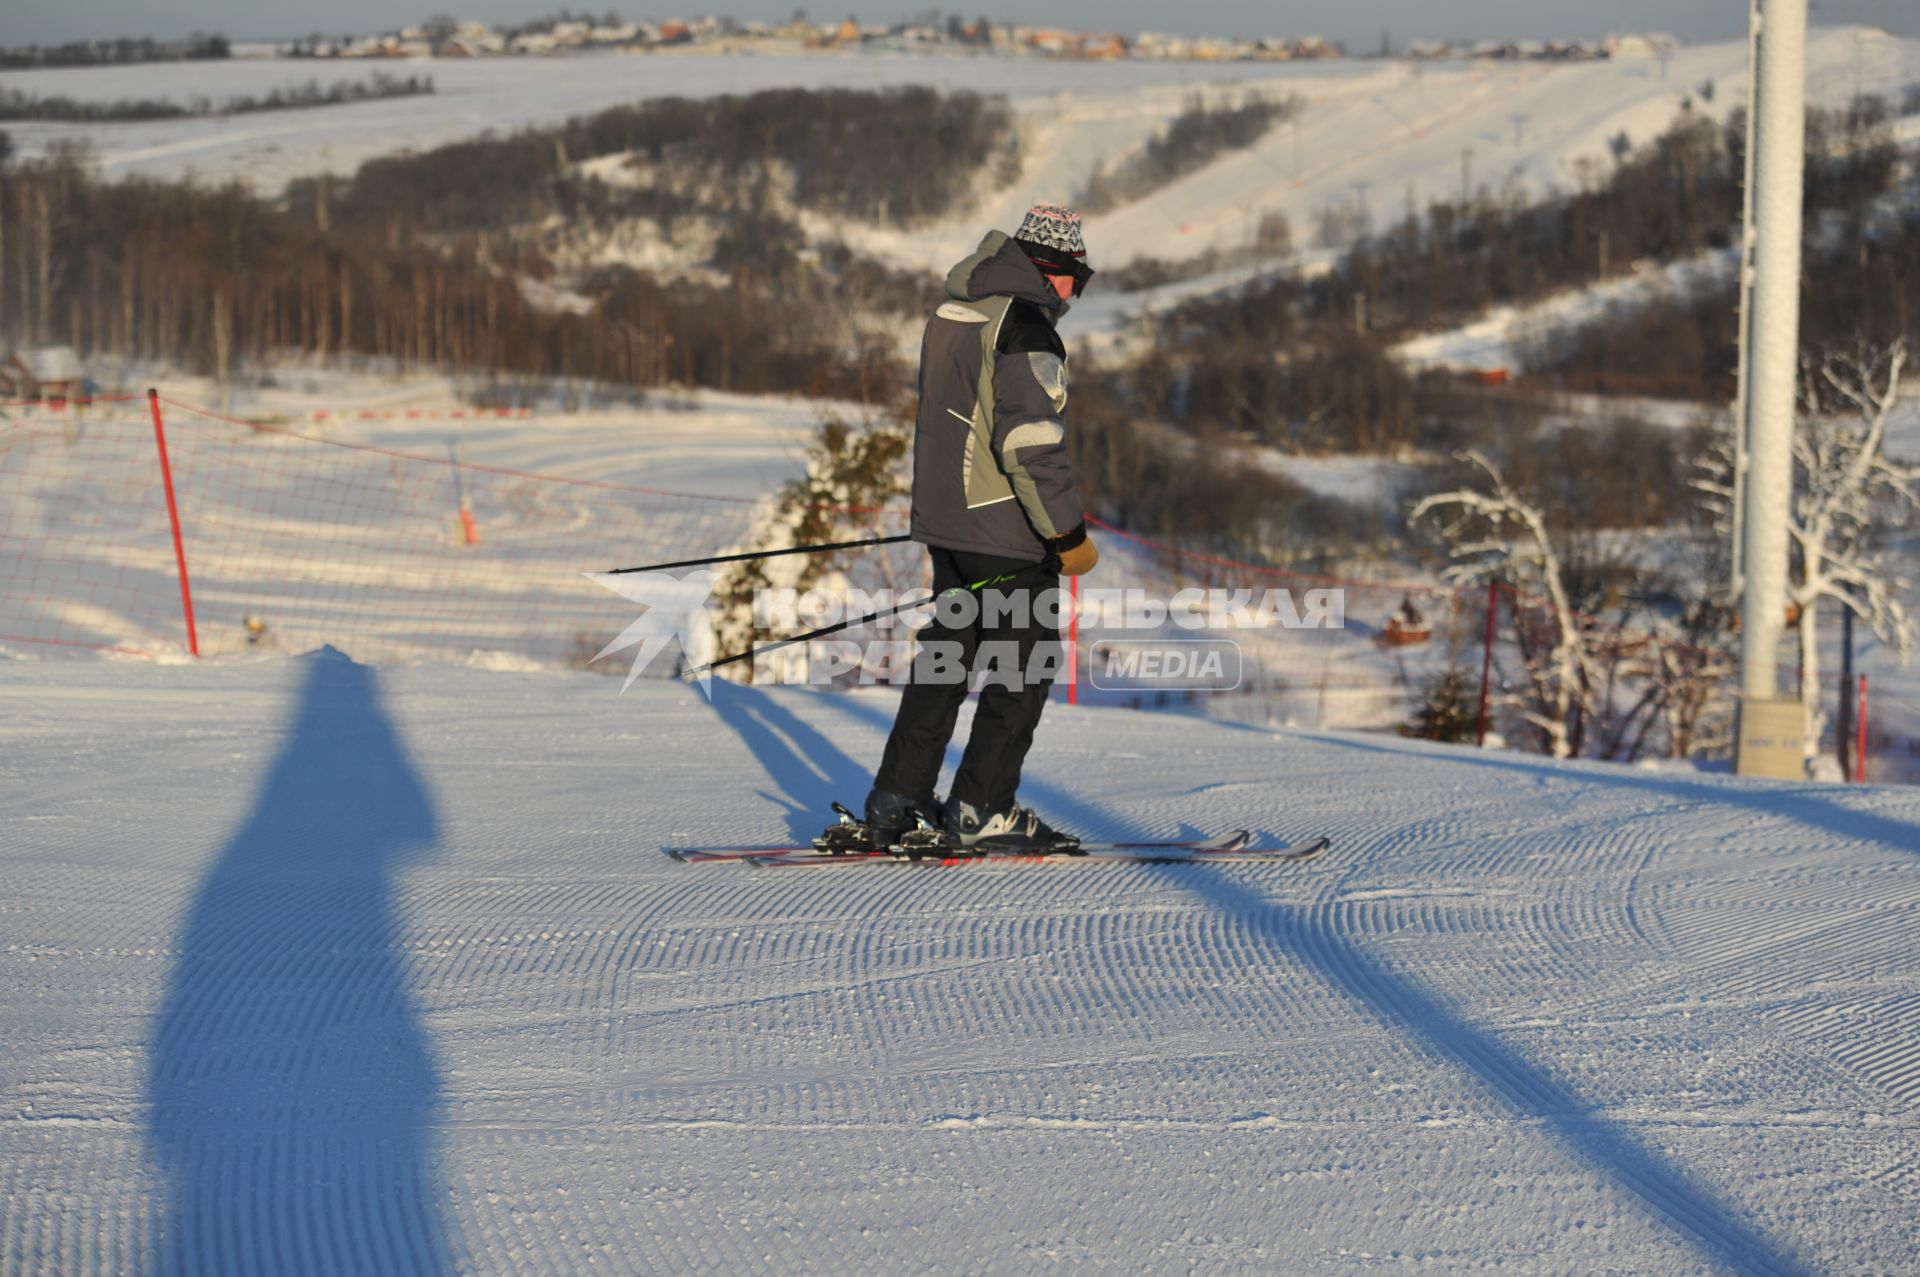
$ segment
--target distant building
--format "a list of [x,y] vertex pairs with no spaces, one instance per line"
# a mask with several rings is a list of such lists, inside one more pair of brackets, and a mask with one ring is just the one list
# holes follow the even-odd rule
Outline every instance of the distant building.
[[1186,57],[1188,52],[1188,42],[1180,37],[1151,32],[1142,32],[1134,41],[1134,51],[1137,56],[1160,59],[1181,59]]
[[84,397],[88,392],[87,377],[83,360],[71,346],[59,345],[21,348],[0,361],[0,398],[20,400],[71,399]]
[[1015,30],[1016,41],[1021,45],[1051,56],[1058,56],[1071,53],[1077,45],[1079,38],[1077,33],[1068,30],[1053,28],[1020,27]]
[[1643,33],[1609,36],[1602,44],[1602,48],[1607,55],[1616,58],[1650,58],[1676,49],[1679,43],[1674,37],[1660,33]]
[[1128,57],[1129,44],[1125,36],[1114,34],[1091,34],[1083,38],[1078,51],[1082,59],[1101,61],[1119,60]]
[[[470,57],[502,54],[508,51],[507,42],[504,37],[489,31],[479,24],[464,24],[460,31],[449,37],[439,46],[438,56],[449,57]],[[477,31],[470,29],[477,26]]]

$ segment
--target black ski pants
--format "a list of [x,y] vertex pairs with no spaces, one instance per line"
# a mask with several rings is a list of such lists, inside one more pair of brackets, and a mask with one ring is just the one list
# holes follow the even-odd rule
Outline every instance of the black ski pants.
[[[920,632],[920,645],[875,782],[875,787],[921,803],[929,813],[940,768],[973,674],[983,679],[969,739],[950,794],[986,812],[998,812],[1014,800],[1027,754],[1062,659],[1056,615],[1047,611],[1041,596],[1058,585],[1057,566],[929,546],[936,598],[934,619]],[[951,591],[971,593],[974,606],[963,611]]]

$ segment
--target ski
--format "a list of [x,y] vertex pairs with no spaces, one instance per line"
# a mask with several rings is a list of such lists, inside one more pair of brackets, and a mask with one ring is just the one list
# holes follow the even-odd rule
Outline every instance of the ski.
[[672,859],[686,864],[739,863],[758,868],[787,867],[831,868],[873,863],[951,867],[988,863],[1034,864],[1039,862],[1161,864],[1295,862],[1315,859],[1330,847],[1330,839],[1321,836],[1299,845],[1265,848],[1250,846],[1252,835],[1242,829],[1209,840],[1127,841],[1084,844],[1074,851],[1038,852],[1022,849],[989,849],[981,851],[917,849],[911,854],[891,849],[830,854],[802,846],[775,846],[755,848],[664,848],[663,853]]
[[857,813],[837,801],[830,807],[840,820],[807,845],[777,845],[760,847],[663,849],[670,857],[693,862],[716,860],[759,860],[777,856],[811,854],[839,859],[950,859],[987,854],[1070,855],[1094,848],[1110,851],[1198,850],[1213,853],[1237,851],[1252,839],[1249,831],[1237,830],[1214,838],[1112,842],[1092,845],[1078,844],[1044,852],[989,843],[969,852],[949,846],[938,829],[922,818],[894,844],[885,848],[870,848],[866,831]]
[[[974,858],[985,855],[1019,855],[1032,858],[1043,855],[1068,855],[1064,852],[1035,853],[1022,850],[1017,853],[1006,849],[966,852],[931,846],[917,848],[895,847],[883,850],[824,851],[817,847],[796,844],[756,847],[666,848],[666,855],[689,864],[728,860],[749,861],[791,856],[833,861],[943,859]],[[1252,837],[1247,831],[1232,831],[1219,837],[1203,839],[1099,843],[1083,845],[1082,851],[1197,851],[1220,854],[1241,850]]]

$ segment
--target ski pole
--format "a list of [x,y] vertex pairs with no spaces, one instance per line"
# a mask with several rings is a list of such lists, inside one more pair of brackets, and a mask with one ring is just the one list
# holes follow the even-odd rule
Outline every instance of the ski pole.
[[[740,661],[763,652],[771,652],[787,646],[830,634],[934,601],[939,596],[929,595],[922,598],[910,600],[884,610],[844,621],[762,646],[753,646],[744,651],[721,658],[698,667],[682,671],[680,677],[694,677],[718,667]],[[971,592],[1016,579],[1022,573],[1012,572],[987,578],[955,589]],[[876,543],[906,539],[902,538],[888,538]]]
[[795,554],[823,552],[906,542],[912,538],[908,533],[893,536],[840,543],[820,544],[751,552],[609,570],[601,575],[614,575],[734,562]]
[[881,611],[851,619],[767,644],[751,646],[745,650],[710,662],[704,665],[683,671],[680,677],[687,678],[695,677],[719,667],[791,645],[827,635],[931,602],[935,596],[928,596],[911,600]]

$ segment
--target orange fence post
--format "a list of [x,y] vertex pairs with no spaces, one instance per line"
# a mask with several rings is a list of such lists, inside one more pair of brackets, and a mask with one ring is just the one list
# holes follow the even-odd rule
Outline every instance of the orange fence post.
[[195,658],[199,655],[189,579],[175,492],[166,445],[159,397],[156,389],[149,388],[148,397],[154,429],[176,560],[189,651]]

